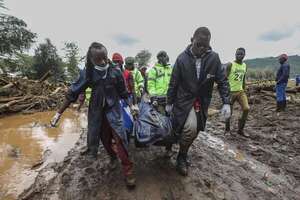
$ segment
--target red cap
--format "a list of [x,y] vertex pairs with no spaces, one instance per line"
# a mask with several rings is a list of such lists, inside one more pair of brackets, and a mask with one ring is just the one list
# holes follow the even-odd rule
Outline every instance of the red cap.
[[112,57],[112,61],[115,62],[120,62],[124,63],[122,55],[118,53],[114,53]]
[[281,58],[285,58],[283,59],[288,60],[288,55],[286,54],[282,54],[278,57]]

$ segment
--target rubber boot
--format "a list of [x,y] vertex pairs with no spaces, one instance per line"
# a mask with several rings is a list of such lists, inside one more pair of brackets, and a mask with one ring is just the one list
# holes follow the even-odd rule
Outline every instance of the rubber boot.
[[132,170],[127,174],[126,173],[125,179],[126,187],[127,185],[128,189],[133,189],[136,185],[136,181],[135,176]]
[[186,153],[180,153],[179,151],[177,158],[177,164],[176,169],[179,174],[183,176],[187,176],[188,174],[188,170],[187,155]]
[[240,135],[247,137],[251,136],[250,135],[244,132],[244,128],[246,120],[242,119],[239,119],[238,124],[238,132],[236,132]]
[[282,102],[280,101],[277,102],[277,107],[276,112],[278,112],[282,111]]
[[282,105],[281,110],[284,111],[285,111],[286,107],[286,100],[284,100],[283,102],[282,100]]
[[230,132],[230,119],[229,119],[225,121],[225,132]]
[[167,158],[171,158],[173,154],[172,149],[172,144],[166,144],[166,146],[165,151],[166,149],[164,157]]
[[98,149],[94,147],[90,147],[92,148],[88,148],[86,152],[86,154],[89,159],[96,160],[97,158]]
[[116,169],[118,164],[118,160],[116,156],[110,156],[110,160],[109,165],[110,170],[112,171]]

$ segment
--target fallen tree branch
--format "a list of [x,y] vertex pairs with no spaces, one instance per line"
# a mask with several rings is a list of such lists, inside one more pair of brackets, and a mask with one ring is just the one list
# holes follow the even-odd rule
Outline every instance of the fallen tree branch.
[[39,80],[39,83],[43,82],[51,76],[51,74],[50,70],[44,74]]
[[9,84],[9,81],[6,80],[2,78],[0,78],[0,81],[4,82],[5,84]]
[[13,100],[5,104],[1,105],[0,106],[0,112],[3,110],[8,110],[6,109],[13,105],[26,100],[32,98],[30,96],[26,96],[21,99],[17,100]]
[[3,98],[0,99],[0,103],[4,103],[9,102],[14,100],[18,100],[24,98],[24,96],[19,96],[15,97]]
[[13,83],[8,83],[8,84],[2,87],[1,86],[1,90],[8,89],[16,85]]

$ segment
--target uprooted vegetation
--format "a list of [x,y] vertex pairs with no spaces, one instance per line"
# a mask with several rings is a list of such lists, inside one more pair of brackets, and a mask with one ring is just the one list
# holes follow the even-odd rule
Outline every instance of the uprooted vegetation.
[[24,113],[30,113],[40,111],[53,110],[51,109],[57,108],[61,105],[67,86],[61,83],[55,84],[47,82],[47,78],[52,74],[47,73],[39,80],[31,80],[24,78],[15,78],[4,76],[5,75],[0,76],[0,116],[6,115],[8,114],[21,112]]

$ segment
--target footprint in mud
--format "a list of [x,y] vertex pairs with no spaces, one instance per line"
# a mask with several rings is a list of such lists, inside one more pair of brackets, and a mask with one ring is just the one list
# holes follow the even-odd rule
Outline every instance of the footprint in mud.
[[78,186],[80,188],[87,188],[88,186],[88,182],[85,177],[81,177],[78,182],[79,183]]
[[261,149],[257,149],[252,151],[251,150],[251,155],[255,156],[256,157],[266,157],[268,153],[265,151]]
[[257,158],[255,159],[263,163],[267,164],[269,160],[272,156],[273,155],[269,152],[265,151],[261,149],[256,149],[258,150],[251,151],[250,154],[254,156],[255,157]]
[[72,180],[70,175],[68,173],[64,173],[61,178],[61,183],[64,185],[68,185],[68,183]]
[[272,155],[271,159],[268,161],[269,165],[273,167],[278,168],[282,165],[283,161],[283,159],[275,155]]
[[94,168],[90,167],[86,168],[84,171],[88,174],[92,174],[96,172],[96,170]]
[[[93,164],[94,163],[93,160],[89,159],[85,154],[84,156],[80,156],[79,159],[78,157],[74,163],[76,163],[76,168],[78,168],[82,169]],[[74,165],[73,162],[72,164]]]

